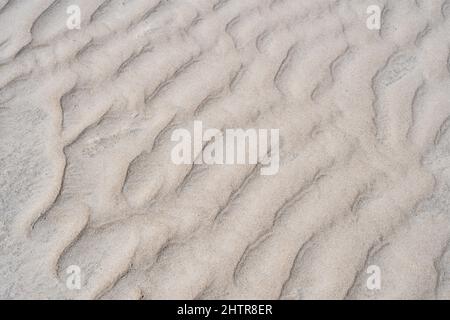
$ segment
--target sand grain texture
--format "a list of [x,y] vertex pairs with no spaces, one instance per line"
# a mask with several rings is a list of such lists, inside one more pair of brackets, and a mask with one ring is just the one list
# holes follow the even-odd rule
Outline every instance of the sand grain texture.
[[[450,299],[450,2],[446,0],[129,0],[0,0],[0,299]],[[190,128],[196,119],[211,128],[280,128],[280,170],[275,176],[262,176],[254,165],[218,166],[177,166],[171,162],[171,134],[175,128]],[[383,7],[381,30],[369,30],[366,25],[368,5]],[[383,282],[380,291],[366,288],[367,266],[379,265]],[[81,291],[66,288],[67,266],[78,265],[82,271]],[[68,30],[66,8],[78,4],[82,14],[81,30]]]

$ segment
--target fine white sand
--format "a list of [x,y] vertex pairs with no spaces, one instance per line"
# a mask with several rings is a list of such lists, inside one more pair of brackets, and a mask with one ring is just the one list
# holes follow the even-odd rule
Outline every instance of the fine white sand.
[[[450,0],[33,0],[0,0],[0,299],[450,299]],[[171,160],[171,134],[175,128],[190,128],[196,119],[211,128],[280,128],[280,171],[274,176],[261,176],[257,165],[175,165]],[[381,7],[381,30],[370,30],[366,24],[369,5]],[[81,9],[81,29],[67,29],[67,8],[75,4]],[[80,290],[68,286],[68,266],[80,267]],[[378,267],[381,285],[373,291],[367,285],[369,266]]]

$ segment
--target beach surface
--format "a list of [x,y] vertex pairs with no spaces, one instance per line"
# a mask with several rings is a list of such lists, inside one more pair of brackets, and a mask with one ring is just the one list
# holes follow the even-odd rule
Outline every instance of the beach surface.
[[[450,299],[450,0],[27,0],[0,0],[0,299]],[[173,163],[173,132],[178,129],[191,130],[197,120],[206,129],[279,130],[279,167],[274,175],[261,175],[261,162],[240,164]],[[377,8],[380,25],[376,28]]]

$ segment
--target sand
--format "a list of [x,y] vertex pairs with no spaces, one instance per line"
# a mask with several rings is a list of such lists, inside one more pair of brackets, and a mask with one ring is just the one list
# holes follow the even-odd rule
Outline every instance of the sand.
[[[450,299],[450,0],[153,0],[0,0],[0,299]],[[199,120],[205,128],[279,129],[279,169],[275,175],[260,175],[261,163],[212,165],[206,164],[175,164],[171,159],[174,129],[190,128]],[[369,27],[370,6],[380,8],[380,29]],[[77,7],[81,15],[79,29],[76,20]]]

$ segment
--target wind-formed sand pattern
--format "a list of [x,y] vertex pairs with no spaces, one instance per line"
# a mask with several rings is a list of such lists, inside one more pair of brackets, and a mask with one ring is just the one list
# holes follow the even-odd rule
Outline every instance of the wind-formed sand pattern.
[[[450,299],[450,0],[0,0],[0,299]],[[241,165],[175,164],[171,160],[173,130],[192,127],[195,120],[210,128],[279,129],[279,172],[268,177],[260,174],[261,163]],[[381,29],[372,31],[367,25],[369,5],[381,8]],[[68,29],[68,7],[80,8],[81,28]],[[81,272],[80,288],[73,290],[66,281],[74,267]],[[368,286],[369,269],[376,266],[382,283],[375,289]]]

